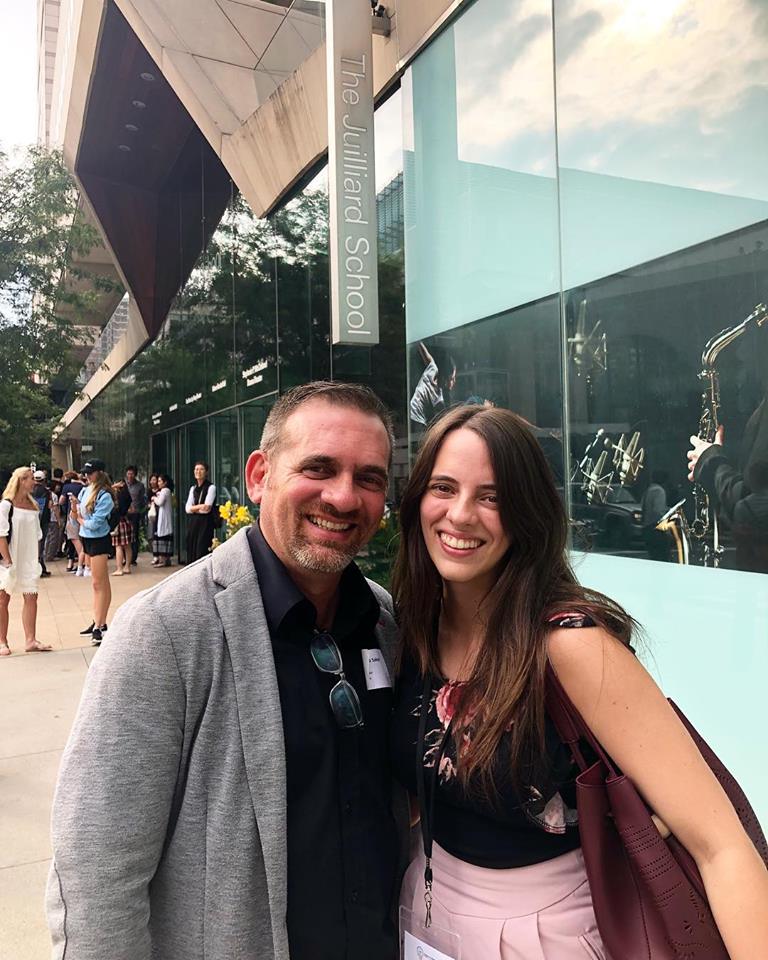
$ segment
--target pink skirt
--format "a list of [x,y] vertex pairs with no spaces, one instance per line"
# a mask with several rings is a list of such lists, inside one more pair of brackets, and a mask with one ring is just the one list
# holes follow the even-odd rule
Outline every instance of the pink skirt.
[[[461,960],[610,960],[598,932],[582,854],[576,850],[549,861],[525,867],[506,869],[490,869],[469,864],[455,858],[434,843],[432,922],[461,936]],[[424,856],[421,850],[407,870],[402,887],[400,903],[414,911],[421,920],[424,914]]]

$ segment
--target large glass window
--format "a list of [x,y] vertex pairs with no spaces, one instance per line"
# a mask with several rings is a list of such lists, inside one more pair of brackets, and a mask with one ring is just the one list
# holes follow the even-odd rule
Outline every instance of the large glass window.
[[[590,528],[596,550],[701,566],[768,572],[768,514],[760,507],[768,495],[768,322],[759,327],[759,317],[741,326],[765,294],[768,229],[768,180],[757,158],[768,135],[760,119],[768,98],[766,71],[753,72],[749,55],[734,57],[725,75],[710,46],[750,36],[758,14],[753,4],[739,0],[737,9],[690,1],[666,4],[556,3],[559,182],[574,513]],[[725,443],[721,457],[702,473],[704,485],[695,491],[687,479],[689,436],[698,433],[702,418],[722,423]],[[747,129],[755,132],[748,149],[735,148]],[[662,531],[655,524],[672,509]],[[714,440],[716,422],[705,427]]]
[[[543,0],[524,5],[488,0],[473,5],[418,58],[403,81],[406,305],[409,377],[409,416],[412,439],[417,442],[431,418],[452,404],[489,402],[517,410],[535,425],[561,483],[563,474],[558,234],[551,5]],[[524,89],[525,110],[518,107]]]
[[[762,160],[768,130],[762,120],[768,98],[768,71],[763,64],[764,18],[759,4],[744,0],[728,5],[682,0],[665,3],[568,0],[518,2],[475,0],[410,65],[403,80],[406,303],[410,436],[417,440],[432,417],[451,404],[486,402],[512,407],[533,422],[562,488],[574,529],[574,559],[581,580],[623,602],[645,627],[652,655],[646,661],[742,778],[763,816],[768,816],[768,796],[749,759],[756,746],[740,734],[751,723],[745,705],[760,700],[768,613],[768,325],[757,305],[768,297],[768,180]],[[717,419],[723,444],[704,453],[699,487],[688,480],[687,452],[701,427],[714,440]]]

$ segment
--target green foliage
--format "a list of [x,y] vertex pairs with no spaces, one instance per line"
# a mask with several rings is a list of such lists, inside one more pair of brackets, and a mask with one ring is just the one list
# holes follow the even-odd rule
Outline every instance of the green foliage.
[[74,375],[70,348],[73,341],[72,325],[62,317],[62,308],[86,308],[92,295],[64,289],[60,280],[72,255],[83,257],[99,240],[93,227],[83,222],[77,210],[77,189],[59,154],[35,147],[28,149],[22,163],[13,167],[0,152],[0,466],[9,468],[35,460],[45,460],[49,457],[51,430],[61,412],[52,398],[51,383]]
[[394,561],[397,551],[399,532],[398,515],[393,511],[386,515],[379,530],[366,547],[356,558],[356,562],[364,575],[388,590]]

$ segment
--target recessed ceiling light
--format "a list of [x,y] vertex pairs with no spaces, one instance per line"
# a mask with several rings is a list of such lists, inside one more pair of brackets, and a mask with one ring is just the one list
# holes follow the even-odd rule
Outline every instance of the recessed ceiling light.
[[119,150],[123,152],[129,152],[131,151],[131,147],[129,145],[125,144],[120,144],[118,147]]
[[132,123],[129,123],[125,124],[125,129],[133,133],[138,132],[139,128],[138,126]]
[[156,79],[153,73],[147,72],[143,72],[139,75],[141,79],[147,82],[152,82]]
[[146,105],[143,101],[137,99],[133,99],[135,100],[132,100],[132,104],[135,108],[139,109],[143,109],[147,106]]

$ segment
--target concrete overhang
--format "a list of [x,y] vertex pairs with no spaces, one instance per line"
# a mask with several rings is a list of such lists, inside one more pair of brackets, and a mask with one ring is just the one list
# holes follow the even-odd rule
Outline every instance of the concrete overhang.
[[[327,152],[327,113],[324,26],[325,3],[309,0],[116,0],[117,4],[224,165],[257,217],[270,213]],[[457,0],[401,0],[385,3],[387,18],[372,18],[374,95],[379,100],[399,78],[400,62],[423,41],[431,27],[458,8]]]
[[148,341],[147,331],[138,308],[133,302],[129,302],[128,311],[128,322],[125,332],[79,394],[73,400],[54,429],[52,437],[54,443],[61,435],[84,411],[87,407],[131,361]]
[[[83,308],[76,310],[71,304],[60,302],[58,309],[59,314],[74,324],[101,328],[105,326],[124,294],[123,282],[112,255],[105,243],[99,241],[87,254],[71,256],[61,284],[66,291],[89,294],[88,300]],[[99,223],[82,193],[79,199],[77,215],[100,232]]]

